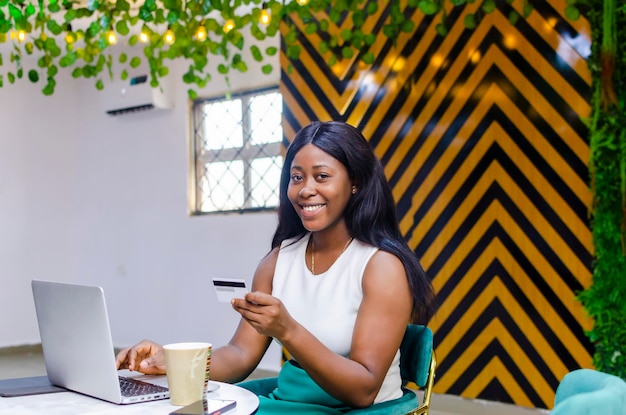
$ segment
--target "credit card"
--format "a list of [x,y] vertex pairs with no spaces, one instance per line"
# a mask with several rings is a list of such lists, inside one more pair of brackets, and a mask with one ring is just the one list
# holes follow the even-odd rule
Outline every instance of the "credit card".
[[245,279],[219,278],[213,278],[213,284],[217,295],[218,301],[223,302],[229,302],[234,298],[243,298],[248,291]]

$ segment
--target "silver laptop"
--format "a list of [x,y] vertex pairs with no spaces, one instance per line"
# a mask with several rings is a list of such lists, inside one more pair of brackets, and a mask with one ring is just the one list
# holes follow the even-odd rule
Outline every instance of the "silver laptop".
[[[168,388],[133,379],[118,376],[103,288],[97,287],[33,280],[32,287],[47,374],[52,384],[80,393],[118,404],[123,404],[169,398]],[[125,386],[130,382],[130,387]]]

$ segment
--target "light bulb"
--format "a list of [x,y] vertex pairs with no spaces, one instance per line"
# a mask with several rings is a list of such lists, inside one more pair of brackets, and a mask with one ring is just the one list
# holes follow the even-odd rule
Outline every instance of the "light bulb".
[[67,44],[71,44],[75,42],[76,38],[76,35],[72,32],[68,32],[65,37],[65,41]]
[[172,45],[175,41],[175,37],[174,32],[170,29],[168,29],[164,34],[163,36],[164,42],[170,45]]
[[233,19],[228,19],[225,23],[223,27],[223,31],[226,33],[230,32],[235,26]]
[[309,0],[296,0],[297,2],[300,6],[304,6],[308,4]]
[[259,21],[261,24],[268,25],[271,21],[271,15],[269,11],[265,8],[264,7],[261,11],[260,18],[259,16]]
[[206,28],[202,25],[200,26],[199,26],[195,34],[196,39],[201,42],[205,40],[207,37],[207,32]]
[[108,30],[110,31],[107,31],[106,36],[107,42],[111,45],[116,44],[117,42],[117,37],[116,33],[112,30]]
[[149,39],[149,36],[147,32],[143,31],[139,34],[139,41],[143,43],[147,43]]
[[26,32],[23,30],[19,30],[17,33],[17,38],[19,42],[23,42],[25,40],[26,36]]

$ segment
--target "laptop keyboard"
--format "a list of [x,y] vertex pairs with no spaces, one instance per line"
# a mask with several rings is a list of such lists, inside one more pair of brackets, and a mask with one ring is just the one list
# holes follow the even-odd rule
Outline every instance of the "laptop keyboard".
[[147,395],[166,392],[168,391],[168,388],[161,386],[141,381],[136,379],[119,376],[121,392],[123,396],[129,397]]

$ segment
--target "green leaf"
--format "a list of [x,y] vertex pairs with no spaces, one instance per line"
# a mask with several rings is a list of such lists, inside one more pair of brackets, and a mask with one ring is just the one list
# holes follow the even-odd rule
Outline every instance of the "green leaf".
[[313,34],[317,32],[318,28],[317,24],[313,23],[310,23],[305,26],[305,33],[309,35]]
[[263,60],[263,56],[258,46],[256,45],[252,45],[250,48],[251,53],[253,58],[255,61],[260,62]]
[[485,13],[489,14],[493,12],[494,11],[496,7],[495,0],[484,0],[483,4],[482,5],[482,9]]
[[188,89],[188,91],[187,92],[190,99],[193,100],[197,99],[197,93],[196,91],[192,89]]
[[421,0],[419,3],[419,9],[426,15],[432,15],[436,14],[439,10],[439,6],[437,2],[432,0]]
[[446,26],[442,23],[438,23],[436,26],[436,32],[441,36],[445,36],[448,34],[448,30]]
[[353,57],[354,55],[354,50],[350,47],[346,46],[342,48],[341,52],[344,59],[349,59]]
[[352,30],[348,29],[343,29],[342,31],[341,29],[340,35],[341,39],[345,41],[349,41],[352,37]]
[[367,64],[373,64],[375,59],[373,52],[366,52],[362,57],[362,61]]
[[235,64],[232,65],[234,69],[236,69],[242,73],[246,73],[248,71],[248,67],[246,63],[244,61],[240,61]]
[[525,18],[529,17],[533,10],[533,5],[527,2],[526,2],[523,8],[523,15]]
[[376,36],[373,34],[369,33],[364,36],[364,41],[366,45],[371,46],[375,41],[376,40]]
[[49,20],[46,25],[48,29],[48,30],[53,33],[51,34],[58,35],[62,32],[63,28],[55,21],[53,20]]
[[126,22],[127,21],[121,20],[120,20],[116,23],[115,28],[115,29],[120,35],[124,36],[128,35],[129,31],[130,31]]
[[369,15],[375,15],[378,10],[378,6],[377,2],[368,2],[368,3],[366,7],[366,13]]
[[267,65],[263,65],[261,69],[263,74],[270,74],[273,70],[273,65],[269,64],[265,64]]
[[66,22],[70,22],[77,18],[77,11],[74,9],[69,9],[65,14],[64,19]]
[[129,76],[127,70],[125,69],[121,72],[120,79],[124,81],[127,80]]
[[476,19],[474,14],[469,13],[465,15],[464,20],[464,26],[468,29],[475,29],[476,27]]
[[80,67],[76,67],[72,72],[72,77],[74,78],[78,78],[82,76],[83,74],[82,68]]
[[39,78],[39,75],[37,71],[33,69],[28,72],[28,77],[31,82],[34,83],[38,82]]
[[133,57],[130,62],[130,66],[133,68],[137,68],[141,63],[141,59],[138,57]]
[[98,90],[102,90],[104,89],[104,85],[102,80],[100,79],[98,79],[95,85],[96,89]]
[[276,47],[271,46],[271,47],[266,48],[265,53],[269,56],[273,56],[277,54],[278,50],[278,48]]
[[580,12],[578,8],[574,5],[569,5],[565,8],[564,12],[567,19],[573,21],[577,21],[580,17]]
[[362,27],[365,21],[364,13],[358,10],[353,12],[352,16],[353,26],[358,28]]
[[323,19],[319,22],[320,28],[320,30],[323,32],[328,32],[329,28],[329,23],[327,19]]
[[11,28],[11,24],[9,20],[6,20],[0,19],[0,34],[3,34],[2,39],[0,39],[1,44],[2,43],[6,42],[6,35],[4,34],[8,33]]
[[158,73],[159,77],[164,77],[168,75],[169,73],[169,68],[165,66],[164,66],[160,68],[159,67]]
[[287,57],[291,59],[298,59],[300,55],[301,51],[301,46],[299,45],[289,45],[287,49]]
[[411,20],[407,20],[402,24],[401,29],[401,31],[405,33],[412,33],[415,27],[415,25],[413,21]]
[[49,96],[53,94],[54,92],[55,87],[56,83],[54,80],[50,79],[49,80],[48,84],[44,87],[42,91],[44,95]]
[[11,17],[15,20],[19,20],[23,19],[22,13],[21,10],[12,3],[9,3],[9,13]]
[[116,2],[115,9],[121,11],[127,12],[130,11],[130,5],[128,1],[124,0],[117,0]]
[[224,75],[228,73],[229,71],[228,67],[227,66],[223,64],[219,64],[218,67],[218,71],[219,73]]
[[13,73],[12,72],[8,72],[7,75],[8,80],[10,84],[13,84],[15,81],[15,77]]
[[126,53],[122,52],[119,56],[119,63],[121,63],[123,64],[127,62],[128,56]]
[[33,5],[30,3],[29,3],[25,10],[25,15],[27,16],[31,16],[35,13],[35,9]]
[[318,47],[319,52],[322,54],[326,54],[330,49],[328,43],[324,41],[320,42],[320,43]]
[[519,20],[520,16],[518,12],[515,10],[511,10],[508,17],[509,22],[511,25],[515,25]]

